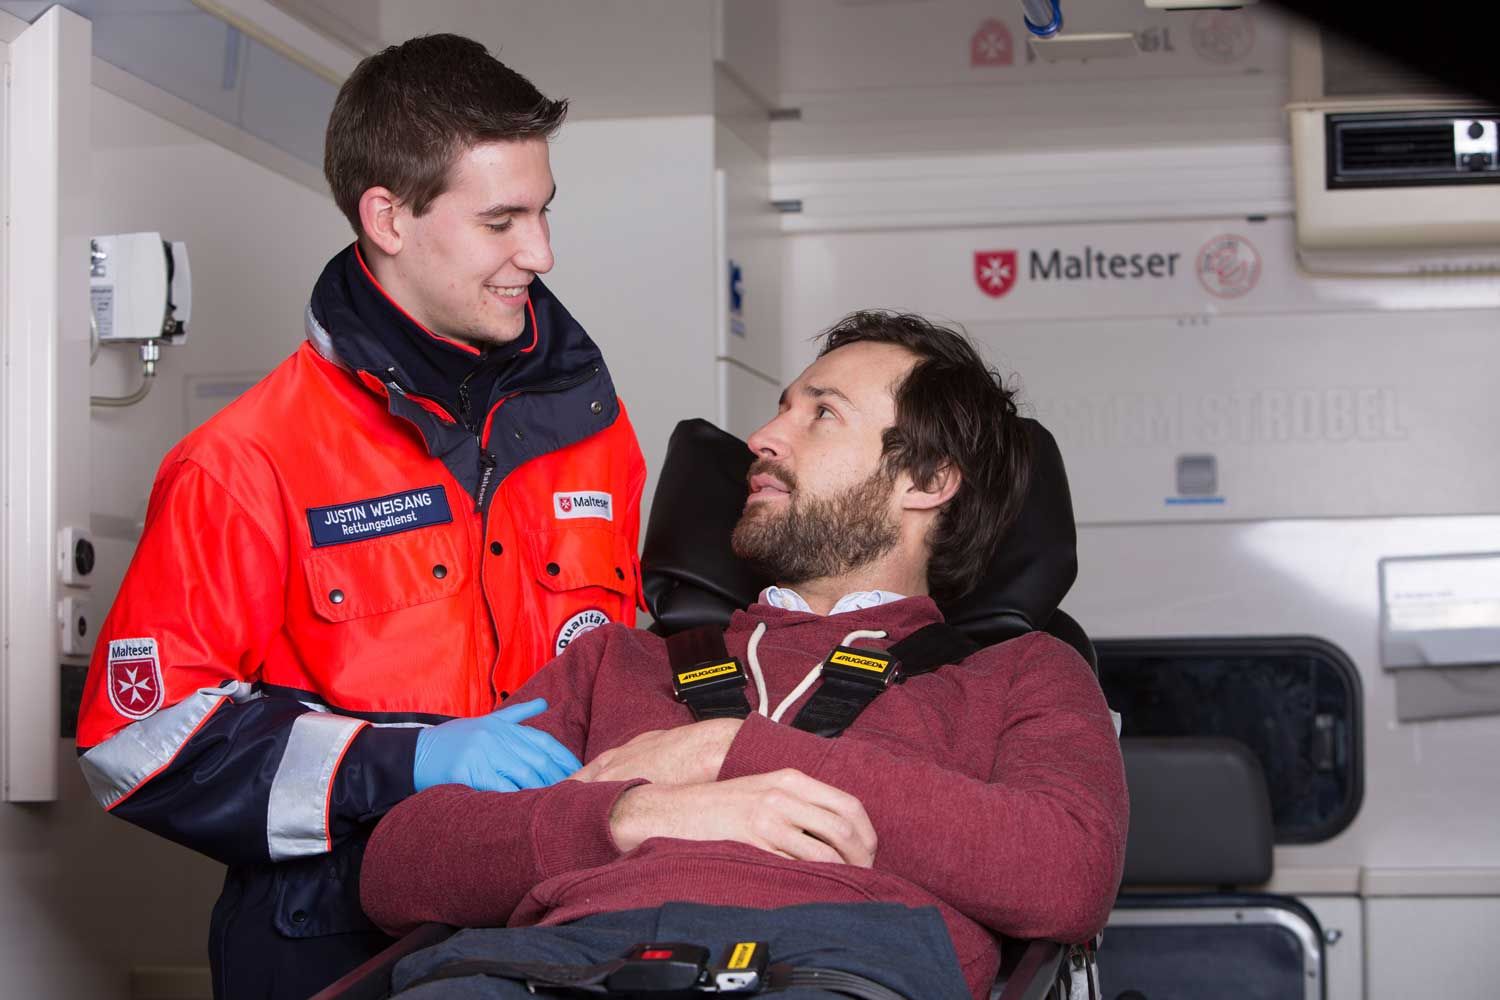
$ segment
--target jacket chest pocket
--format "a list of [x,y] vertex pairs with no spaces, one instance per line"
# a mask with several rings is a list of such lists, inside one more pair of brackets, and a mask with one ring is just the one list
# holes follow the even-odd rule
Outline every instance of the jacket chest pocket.
[[609,527],[589,525],[565,525],[527,534],[527,560],[536,588],[544,633],[552,639],[548,656],[559,655],[575,637],[606,623],[632,623],[635,586],[635,556],[623,538]]
[[426,531],[408,533],[311,551],[303,563],[313,610],[317,617],[329,623],[341,623],[430,604],[458,594],[465,585],[470,570],[457,542],[448,531]]

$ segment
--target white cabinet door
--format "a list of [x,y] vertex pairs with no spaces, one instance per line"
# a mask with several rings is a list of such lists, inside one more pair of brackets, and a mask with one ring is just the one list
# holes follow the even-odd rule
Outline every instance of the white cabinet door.
[[9,36],[9,68],[2,123],[5,147],[4,208],[8,218],[3,255],[3,341],[5,364],[0,383],[3,520],[0,524],[0,628],[0,797],[7,801],[49,801],[57,798],[62,604],[69,595],[59,579],[58,540],[63,526],[88,524],[88,230],[90,221],[89,110],[91,79],[91,28],[87,20],[56,6],[23,30]]

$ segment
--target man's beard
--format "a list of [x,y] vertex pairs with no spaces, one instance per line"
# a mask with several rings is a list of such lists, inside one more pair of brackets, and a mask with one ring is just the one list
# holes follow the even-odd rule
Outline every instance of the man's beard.
[[[899,529],[889,516],[888,505],[895,478],[879,468],[869,478],[830,498],[807,498],[793,493],[780,511],[764,500],[746,510],[732,534],[732,549],[737,556],[750,562],[776,582],[795,585],[809,580],[839,576],[871,562],[890,551],[899,541]],[[764,458],[754,464],[749,474],[773,474],[792,490],[797,487],[790,471]]]

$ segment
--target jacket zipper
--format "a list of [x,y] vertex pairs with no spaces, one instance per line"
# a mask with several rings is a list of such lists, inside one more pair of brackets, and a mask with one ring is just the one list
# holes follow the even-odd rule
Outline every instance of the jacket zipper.
[[478,371],[477,366],[460,381],[458,386],[459,416],[463,426],[479,438],[479,429],[473,423],[471,396],[469,388],[469,382]]
[[[480,450],[481,476],[476,496],[476,506],[481,510],[481,552],[488,533],[488,510],[484,505],[497,463],[496,457],[487,447],[487,436],[479,438]],[[484,431],[488,430],[495,411],[510,399],[526,393],[560,391],[574,387],[593,378],[600,372],[599,365],[593,365],[588,372],[582,372],[543,386],[518,389],[500,399],[486,416]],[[480,588],[481,598],[486,604],[486,614],[495,637],[496,652],[488,672],[488,681],[491,694],[491,704],[497,707],[500,703],[500,693],[495,681],[495,670],[502,655],[497,625],[488,607],[489,601],[485,586],[485,573],[483,568],[486,564],[481,554]]]

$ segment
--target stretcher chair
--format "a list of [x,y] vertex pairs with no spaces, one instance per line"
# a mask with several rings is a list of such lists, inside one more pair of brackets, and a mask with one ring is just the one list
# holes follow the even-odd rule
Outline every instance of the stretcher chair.
[[[727,625],[732,612],[750,605],[769,582],[731,555],[729,540],[747,497],[746,476],[753,457],[743,442],[700,419],[681,422],[672,435],[653,501],[642,561],[644,595],[658,633],[667,634],[708,624]],[[940,606],[948,622],[986,646],[1042,628],[1069,643],[1094,667],[1094,650],[1084,631],[1057,606],[1076,578],[1076,534],[1069,491],[1060,453],[1052,436],[1035,421],[1025,420],[1034,453],[1031,483],[1016,521],[1002,541],[980,585],[962,599]],[[1094,948],[1045,941],[1002,941],[1002,958],[991,1000],[1099,1000]],[[399,960],[454,933],[454,927],[426,924],[318,994],[315,1000],[375,1000],[389,995],[391,971]]]
[[[1123,889],[1096,956],[1047,942],[1008,942],[996,996],[1107,997],[1123,1000],[1200,997],[1321,999],[1325,992],[1322,930],[1313,914],[1293,898],[1246,890],[1270,880],[1275,835],[1267,774],[1251,748],[1184,717],[1171,721],[1171,737],[1128,734],[1147,718],[1130,719],[1132,705],[1173,683],[1157,676],[1151,688],[1124,702],[1133,685],[1122,678],[1107,678],[1105,688],[1127,713],[1126,737],[1120,741],[1132,803]],[[645,594],[662,633],[713,623],[724,624],[768,583],[728,554],[728,539],[743,507],[750,454],[738,440],[703,421],[687,421],[674,432],[655,498],[643,558]],[[1058,605],[1076,577],[1076,531],[1064,465],[1050,433],[1027,420],[1033,448],[1032,480],[1024,505],[980,585],[962,600],[941,606],[947,621],[983,644],[994,644],[1039,628],[1067,641],[1099,672],[1099,659],[1088,635]],[[1332,650],[1315,649],[1319,663],[1309,680],[1326,693],[1321,709],[1343,719],[1358,710],[1357,674],[1351,664],[1335,664]],[[1354,792],[1333,792],[1316,813],[1335,825],[1347,823],[1358,803],[1358,754],[1348,754],[1341,783]],[[1116,652],[1157,653],[1130,643],[1112,643]],[[1246,685],[1276,687],[1274,679],[1245,678]],[[1358,745],[1357,717],[1344,741]]]

